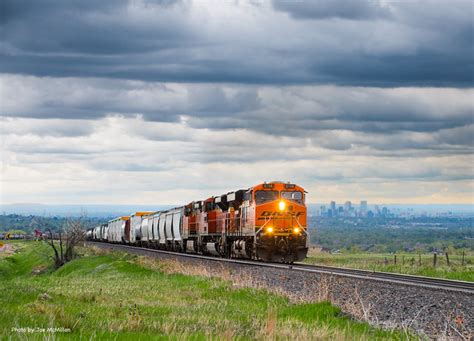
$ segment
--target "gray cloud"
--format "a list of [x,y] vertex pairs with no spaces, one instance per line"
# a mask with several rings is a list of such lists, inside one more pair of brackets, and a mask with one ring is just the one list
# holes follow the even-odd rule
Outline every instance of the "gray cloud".
[[3,1],[1,6],[0,79],[3,201],[30,201],[33,196],[60,201],[141,203],[146,202],[179,203],[266,180],[279,179],[299,182],[318,198],[346,198],[356,192],[370,200],[394,198],[419,202],[472,202],[474,139],[472,1],[436,2],[340,1],[252,3],[213,0],[209,3],[165,0],[93,1]]
[[[94,1],[73,1],[69,2],[55,1],[3,1],[4,18],[3,22],[4,36],[10,44],[20,51],[28,53],[55,55],[65,57],[73,53],[96,55],[100,66],[100,55],[135,54],[164,49],[174,48],[174,42],[186,43],[186,38],[192,38],[192,33],[184,24],[179,26],[172,25],[174,19],[172,7],[166,6],[170,1],[164,1],[164,8],[158,1],[134,2],[122,1],[102,1],[98,3]],[[134,16],[131,10],[134,6],[140,6],[143,11],[155,12],[158,16],[153,20]],[[153,8],[156,3],[158,9]],[[68,60],[64,58],[66,65]]]
[[401,131],[426,132],[434,132],[444,129],[467,126],[473,122],[474,113],[471,98],[474,94],[472,90],[436,89],[415,89],[411,88],[387,89],[343,87],[306,87],[270,88],[259,89],[261,107],[251,112],[242,112],[231,117],[224,117],[220,119],[191,117],[189,121],[190,125],[201,128],[205,127],[219,129],[240,127],[277,135],[293,136],[304,135],[309,136],[317,131],[332,130],[342,130],[381,134],[390,134]]
[[212,86],[193,86],[188,88],[189,97],[188,95],[189,106],[187,110],[188,114],[200,116],[225,116],[228,114],[237,113],[251,110],[252,111],[258,109],[262,105],[258,96],[257,89],[230,89],[230,91],[225,92],[222,87]]
[[285,12],[288,12],[292,17],[304,19],[317,19],[338,18],[358,20],[381,18],[387,17],[390,13],[388,8],[382,5],[380,1],[376,0],[360,0],[356,1],[342,0],[326,0],[312,1],[290,0],[273,0],[272,2],[275,9]]
[[0,133],[4,135],[9,134],[23,135],[30,134],[41,136],[48,136],[59,137],[68,136],[73,137],[90,135],[94,130],[94,124],[92,121],[84,120],[73,120],[51,119],[48,120],[36,119],[29,120],[29,124],[25,125],[20,123],[18,118],[6,117],[0,119]]
[[[325,86],[256,86],[201,84],[180,84],[71,78],[44,78],[3,75],[3,92],[2,115],[9,117],[92,119],[115,115],[129,117],[140,116],[149,121],[166,122],[185,122],[193,128],[219,130],[246,129],[276,136],[298,136],[311,137],[315,132],[341,130],[374,134],[392,134],[405,131],[434,133],[446,129],[460,128],[472,125],[474,114],[472,99],[474,93],[472,89],[426,88],[403,88],[391,89]],[[143,133],[155,139],[176,139],[176,134],[159,134],[151,130]],[[69,134],[84,133],[85,125],[80,132],[69,129]],[[348,145],[343,143],[336,148],[343,149]],[[445,138],[448,143],[456,140]],[[55,131],[53,123],[51,133]]]
[[[415,193],[421,191],[427,195],[440,194],[446,201],[468,201],[469,192],[461,193],[472,180],[472,145],[461,145],[467,141],[446,141],[457,135],[469,135],[474,126],[441,131],[437,133],[399,132],[389,136],[341,130],[314,132],[314,138],[275,136],[245,129],[216,131],[207,129],[195,129],[182,122],[170,123],[144,121],[141,117],[110,116],[91,122],[94,131],[89,135],[53,136],[37,134],[34,129],[15,132],[13,128],[3,132],[2,176],[6,183],[3,194],[10,201],[26,200],[32,196],[58,200],[123,202],[178,203],[262,181],[271,179],[287,179],[301,184],[309,190],[313,198],[336,198],[355,192],[371,200],[383,191],[384,199],[395,197],[405,198],[400,191],[415,197]],[[16,126],[33,127],[35,119],[17,118]],[[95,189],[89,194],[83,192],[89,188]],[[376,186],[373,193],[369,191],[370,186]],[[69,195],[74,192],[76,200]]]
[[[375,86],[442,86],[469,87],[473,84],[472,3],[460,1],[447,5],[428,1],[415,5],[397,1],[383,7],[378,1],[321,1],[275,2],[275,8],[291,12],[293,19],[285,18],[268,6],[256,6],[236,8],[237,4],[219,2],[210,5],[211,12],[203,11],[201,4],[184,1],[107,1],[101,2],[11,1],[3,1],[2,39],[1,72],[60,77],[102,77],[150,81],[264,84],[329,84]],[[297,20],[306,16],[325,20]],[[333,17],[359,20],[333,21]],[[443,27],[437,24],[439,16],[443,16]],[[240,22],[248,22],[243,28]]]

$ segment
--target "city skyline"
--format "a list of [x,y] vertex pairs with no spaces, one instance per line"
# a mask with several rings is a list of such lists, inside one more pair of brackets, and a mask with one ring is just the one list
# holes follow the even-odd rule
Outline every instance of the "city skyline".
[[320,0],[316,2],[293,1],[185,1],[173,0],[39,1],[23,2],[8,0],[2,2],[0,73],[1,204],[26,203],[65,204],[180,204],[275,180],[290,181],[307,189],[309,203],[353,200],[357,198],[381,204],[474,204],[474,111],[472,1],[418,2]]
[[338,216],[343,217],[362,217],[364,218],[378,216],[386,216],[391,212],[384,206],[379,208],[379,204],[373,204],[369,206],[367,200],[360,200],[359,204],[354,203],[350,200],[345,201],[342,205],[333,200],[330,202],[328,207],[322,204],[319,208],[319,216],[336,217]]

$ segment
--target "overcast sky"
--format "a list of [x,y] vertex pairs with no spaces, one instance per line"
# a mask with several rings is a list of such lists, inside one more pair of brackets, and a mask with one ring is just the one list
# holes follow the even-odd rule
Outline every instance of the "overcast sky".
[[307,189],[309,203],[366,199],[371,203],[474,203],[474,84],[473,1],[432,1],[322,0],[314,1],[132,0],[128,1],[48,0],[41,1],[5,0],[1,2],[0,94],[1,174],[1,203],[150,204],[180,204],[271,180],[293,181]]

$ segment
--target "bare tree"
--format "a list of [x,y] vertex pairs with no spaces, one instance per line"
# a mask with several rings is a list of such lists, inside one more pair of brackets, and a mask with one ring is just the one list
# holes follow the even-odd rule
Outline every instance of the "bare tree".
[[79,218],[80,219],[70,219],[65,223],[64,232],[60,229],[56,234],[50,229],[47,230],[49,237],[47,241],[54,251],[54,265],[56,269],[70,261],[75,257],[75,247],[84,240],[85,234],[85,225],[83,219]]

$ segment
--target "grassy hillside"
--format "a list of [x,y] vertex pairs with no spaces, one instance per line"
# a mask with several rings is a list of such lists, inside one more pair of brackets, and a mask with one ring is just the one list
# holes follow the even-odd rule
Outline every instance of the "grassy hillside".
[[394,255],[385,253],[350,253],[332,254],[324,252],[318,252],[310,251],[305,262],[309,264],[313,264],[344,267],[360,269],[416,275],[468,281],[474,282],[474,255],[470,252],[465,254],[464,261],[464,265],[462,265],[462,256],[458,254],[449,255],[450,261],[449,267],[444,255],[438,255],[436,268],[433,265],[433,254],[426,254],[420,255],[412,253],[397,254],[397,263],[394,265]]
[[[20,338],[25,335],[17,332],[11,328],[65,328],[54,335],[58,338],[91,338],[146,339],[150,337],[168,339],[270,339],[277,337],[288,339],[298,338],[303,339],[401,339],[406,337],[405,333],[384,331],[353,321],[327,302],[297,305],[289,303],[286,298],[262,290],[248,289],[233,289],[232,284],[221,280],[177,274],[168,274],[160,270],[160,263],[148,267],[139,257],[119,253],[100,254],[84,248],[82,257],[53,272],[48,266],[49,247],[41,242],[16,242],[17,252],[9,256],[0,257],[0,339],[9,336]],[[39,332],[27,334],[29,338],[42,339],[46,334]]]

